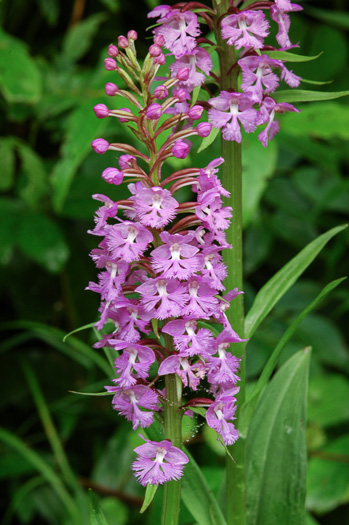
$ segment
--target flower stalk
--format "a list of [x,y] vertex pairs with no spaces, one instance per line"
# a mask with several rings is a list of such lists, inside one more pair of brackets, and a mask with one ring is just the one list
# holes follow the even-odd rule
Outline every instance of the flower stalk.
[[[224,188],[231,193],[231,197],[225,199],[233,209],[233,218],[226,233],[228,243],[232,245],[232,249],[223,251],[223,259],[228,269],[228,273],[225,283],[227,289],[237,288],[243,291],[243,258],[242,235],[242,150],[241,143],[225,140],[221,136],[221,153],[225,161],[222,167],[222,183]],[[246,496],[245,473],[245,439],[240,437],[229,449],[231,456],[226,455],[226,511],[227,525],[246,525]],[[213,6],[217,13],[215,32],[218,48],[220,71],[220,89],[226,91],[231,90],[238,92],[238,83],[237,68],[233,67],[236,62],[236,53],[234,47],[227,44],[222,38],[220,24],[221,18],[229,9],[229,0],[213,0]],[[239,425],[239,417],[240,409],[245,399],[245,372],[246,366],[245,343],[234,344],[234,355],[240,358],[240,391],[236,394],[237,402],[237,408],[235,413],[237,429]],[[243,294],[240,294],[232,303],[227,312],[228,319],[242,339],[244,336],[244,311]]]

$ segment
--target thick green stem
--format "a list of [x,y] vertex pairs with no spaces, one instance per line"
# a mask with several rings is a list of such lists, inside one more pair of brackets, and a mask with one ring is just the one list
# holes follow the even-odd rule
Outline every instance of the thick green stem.
[[[227,240],[234,247],[230,250],[225,250],[223,254],[224,260],[228,268],[228,276],[224,284],[228,291],[236,287],[240,290],[243,290],[242,256],[242,170],[241,145],[234,141],[226,141],[222,140],[222,156],[225,160],[222,171],[222,184],[231,194],[228,204],[233,207],[233,217],[231,225],[227,232]],[[227,455],[227,490],[226,494],[227,514],[227,525],[246,525],[245,471],[245,439],[239,438],[237,442],[229,448],[234,461]],[[236,62],[235,48],[229,46],[221,39],[220,27],[216,27],[216,33],[217,43],[219,47],[220,75],[220,84],[221,90],[229,90],[238,91],[237,76],[238,68],[231,68]],[[243,296],[239,295],[232,302],[230,308],[227,312],[228,318],[234,330],[242,337],[244,336],[244,315]],[[239,426],[239,412],[245,398],[245,344],[233,344],[233,354],[240,358],[240,391],[237,396],[236,426]],[[217,13],[217,21],[228,9],[230,0],[213,1],[213,6]]]
[[[170,439],[174,446],[181,448],[182,439],[181,430],[181,422],[182,416],[180,408],[181,394],[178,390],[178,386],[177,382],[177,378],[175,374],[165,375],[166,402],[164,408],[164,422],[165,438]],[[163,499],[161,525],[178,525],[180,509],[181,485],[180,481],[172,481],[165,483]],[[166,347],[170,343],[172,347],[172,338],[166,335],[166,339],[171,339],[171,341],[166,341]]]

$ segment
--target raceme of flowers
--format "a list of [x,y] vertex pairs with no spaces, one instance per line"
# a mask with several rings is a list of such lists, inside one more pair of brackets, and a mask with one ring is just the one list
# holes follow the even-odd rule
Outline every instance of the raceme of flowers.
[[[172,7],[165,5],[156,7],[148,16],[158,18],[153,41],[141,67],[138,61],[135,46],[138,34],[133,30],[109,46],[105,66],[108,71],[117,73],[126,88],[121,90],[113,81],[105,85],[106,95],[127,100],[128,107],[110,109],[103,103],[93,107],[97,118],[113,117],[126,124],[141,144],[140,150],[129,144],[109,142],[103,138],[96,138],[91,145],[98,154],[114,151],[120,152],[118,167],[106,167],[101,176],[110,185],[128,184],[129,198],[115,201],[100,193],[92,196],[101,204],[95,215],[95,227],[89,233],[101,238],[98,248],[92,249],[91,256],[99,271],[98,281],[89,283],[88,289],[100,294],[101,300],[96,328],[105,332],[95,348],[114,348],[116,377],[106,389],[113,394],[113,407],[131,423],[134,429],[149,427],[156,417],[161,419],[164,405],[167,401],[163,378],[169,374],[177,375],[185,392],[200,390],[202,384],[211,397],[194,397],[182,405],[182,411],[191,416],[195,406],[206,407],[206,423],[216,431],[225,445],[232,445],[239,436],[234,424],[239,362],[232,352],[232,345],[243,341],[229,323],[226,312],[231,301],[243,292],[236,289],[226,291],[223,283],[228,271],[222,259],[222,250],[231,249],[225,234],[232,216],[232,208],[223,204],[222,197],[230,197],[216,176],[224,158],[215,158],[205,167],[183,168],[162,179],[162,168],[168,158],[186,159],[192,146],[188,136],[208,137],[213,126],[222,128],[223,139],[241,141],[241,126],[248,132],[253,132],[260,123],[267,124],[259,136],[264,147],[279,129],[274,114],[297,110],[289,104],[278,103],[270,96],[279,84],[279,77],[290,85],[298,85],[299,79],[280,62],[263,53],[263,40],[268,34],[269,26],[264,13],[251,5],[246,10],[235,8],[221,21],[222,37],[241,52],[238,62],[242,74],[241,93],[222,91],[218,96],[209,100],[208,122],[201,120],[208,103],[192,102],[193,90],[200,87],[213,68],[206,39],[197,40],[201,33],[197,16],[182,4]],[[137,457],[132,466],[141,484],[160,484],[181,477],[188,456],[167,439],[157,442],[143,438],[145,443],[135,449]],[[292,46],[288,39],[289,12],[300,8],[286,0],[263,2],[263,8],[270,8],[270,17],[280,25],[277,40],[284,49]],[[186,186],[191,187],[193,197],[191,202],[178,202],[177,191]],[[206,8],[202,15],[211,28],[213,22],[206,6],[191,1],[191,8]],[[159,76],[166,59],[164,47],[175,60],[165,69],[169,76]]]

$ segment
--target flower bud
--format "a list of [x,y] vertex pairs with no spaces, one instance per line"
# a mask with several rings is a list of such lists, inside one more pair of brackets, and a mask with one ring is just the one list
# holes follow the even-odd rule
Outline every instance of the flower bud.
[[121,170],[127,169],[128,168],[132,168],[132,165],[131,160],[137,161],[135,160],[137,159],[133,156],[128,154],[123,154],[125,155],[121,155],[119,159],[119,165]]
[[186,142],[180,140],[176,142],[175,142],[172,148],[172,154],[177,158],[181,159],[185,159],[189,153],[190,147]]
[[[124,117],[119,117],[119,121],[123,123],[129,122],[129,119],[128,119]],[[132,111],[128,108],[120,108],[121,111],[125,111],[132,114]]]
[[100,154],[104,154],[109,148],[109,142],[102,138],[98,138],[94,140],[93,140],[91,144],[92,147],[96,153]]
[[138,36],[137,32],[134,30],[129,30],[127,34],[127,38],[130,40],[137,40]]
[[185,67],[181,67],[183,68],[179,68],[176,74],[176,78],[181,81],[185,81],[188,80],[189,76],[189,69]]
[[112,71],[116,70],[118,66],[117,65],[116,61],[112,58],[105,58],[104,62],[104,66],[107,71]]
[[188,93],[184,88],[180,88],[173,91],[173,95],[181,102],[185,102],[190,97]]
[[129,45],[128,39],[125,36],[121,35],[118,38],[118,44],[119,48],[124,49],[128,47]]
[[109,114],[109,110],[105,104],[96,104],[93,109],[95,113],[98,118],[104,118],[108,116]]
[[166,61],[165,55],[162,53],[158,56],[154,57],[154,64],[164,65]]
[[105,169],[102,173],[102,177],[107,183],[112,184],[119,185],[122,181],[124,177],[124,173],[121,171],[115,168],[111,167]]
[[106,94],[110,96],[114,96],[118,91],[119,89],[116,84],[115,84],[111,82],[107,82],[105,86],[105,90]]
[[160,104],[156,103],[152,103],[154,104],[150,104],[148,108],[146,110],[146,115],[148,119],[154,120],[158,120],[160,117],[162,113],[162,109]]
[[156,57],[163,53],[162,52],[161,47],[156,44],[152,44],[149,48],[149,52],[150,56],[155,57]]
[[166,98],[168,95],[168,90],[166,86],[162,85],[158,86],[157,86],[154,91],[154,95],[156,98],[161,100]]
[[164,46],[165,42],[163,35],[159,34],[154,37],[154,43],[161,47]]
[[212,129],[212,124],[211,124],[207,122],[200,122],[196,128],[197,132],[200,137],[207,137],[210,133]]
[[109,57],[117,57],[119,53],[119,51],[117,47],[113,44],[110,44],[108,47],[108,53]]
[[194,105],[189,109],[188,114],[189,118],[196,120],[200,119],[203,113],[204,109],[202,106],[198,105]]

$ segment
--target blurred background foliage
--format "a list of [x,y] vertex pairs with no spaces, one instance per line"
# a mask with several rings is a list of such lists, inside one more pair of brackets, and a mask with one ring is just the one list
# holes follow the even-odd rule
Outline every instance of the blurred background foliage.
[[[97,103],[118,104],[104,95],[104,82],[116,80],[102,67],[107,45],[132,28],[139,32],[138,53],[144,57],[147,48],[146,13],[157,3],[153,0],[126,3],[119,0],[1,0],[0,5],[0,192],[0,285],[2,294],[1,353],[0,381],[2,386],[1,407],[3,428],[0,433],[1,525],[89,523],[86,487],[91,485],[100,498],[103,510],[113,525],[155,523],[161,498],[157,497],[148,515],[138,516],[143,492],[131,475],[132,449],[140,439],[111,408],[110,397],[84,397],[68,391],[100,391],[110,382],[111,370],[102,352],[90,348],[97,338],[90,329],[63,340],[64,334],[97,319],[98,297],[84,289],[90,280],[95,280],[97,274],[88,254],[98,242],[86,233],[92,226],[96,203],[90,198],[92,193],[106,193],[112,198],[121,198],[125,189],[108,187],[100,177],[102,170],[115,162],[111,153],[101,156],[91,152],[90,141],[101,136],[118,141],[134,140],[118,121],[97,120],[91,108]],[[281,117],[281,132],[265,151],[252,135],[245,137],[244,152],[245,299],[248,310],[258,289],[295,254],[319,234],[346,221],[349,204],[348,179],[349,98],[334,101],[300,105],[301,115],[288,114]],[[308,525],[345,523],[349,522],[349,354],[344,340],[348,334],[349,291],[344,283],[331,294],[318,310],[307,317],[281,356],[280,364],[301,347],[313,346],[310,378],[307,437],[308,454],[307,503]],[[303,3],[305,12],[293,15],[291,41],[300,42],[302,55],[322,55],[313,62],[294,64],[293,70],[305,79],[331,83],[327,86],[301,84],[302,89],[348,90],[348,41],[349,19],[345,1],[310,0]],[[267,358],[292,319],[313,300],[327,283],[348,273],[348,232],[335,237],[292,289],[282,299],[248,345],[248,378],[253,384]],[[199,424],[189,424],[184,435],[215,493],[221,482],[224,452],[208,428],[202,432]],[[218,143],[199,154],[201,167],[220,154]],[[181,519],[183,525],[194,522],[184,507]]]

